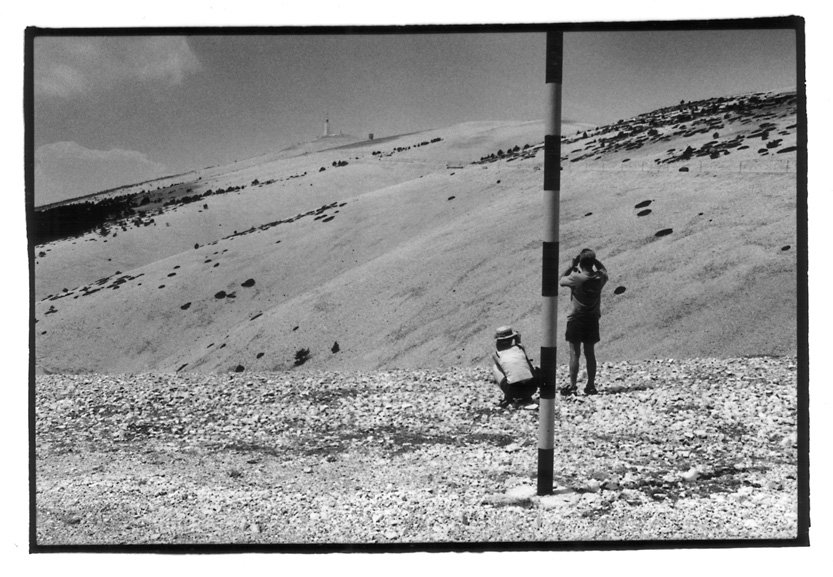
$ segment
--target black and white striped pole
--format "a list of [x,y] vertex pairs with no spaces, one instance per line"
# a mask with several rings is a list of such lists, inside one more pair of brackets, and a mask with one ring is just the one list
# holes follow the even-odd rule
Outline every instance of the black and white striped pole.
[[561,133],[561,104],[563,45],[563,31],[549,31],[546,36],[546,80],[548,108],[546,119],[544,170],[544,205],[545,225],[543,238],[542,267],[543,327],[540,355],[542,380],[540,390],[538,445],[538,464],[537,495],[547,495],[553,493],[555,398],[556,391],[557,313],[557,299],[559,287],[559,224]]

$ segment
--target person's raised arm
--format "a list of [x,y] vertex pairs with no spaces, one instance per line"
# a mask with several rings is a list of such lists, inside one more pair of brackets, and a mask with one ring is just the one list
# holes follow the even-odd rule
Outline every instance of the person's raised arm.
[[596,271],[595,276],[602,279],[602,287],[608,282],[609,276],[607,271],[603,264],[599,261],[595,259],[595,263]]
[[566,277],[570,275],[575,269],[578,265],[580,258],[581,257],[577,256],[573,258],[572,262],[562,274],[561,277]]

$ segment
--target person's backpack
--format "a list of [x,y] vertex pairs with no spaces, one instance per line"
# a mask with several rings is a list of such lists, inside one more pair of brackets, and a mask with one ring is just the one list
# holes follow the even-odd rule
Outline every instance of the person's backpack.
[[513,384],[528,381],[534,378],[534,369],[522,345],[516,344],[507,349],[501,350],[496,350],[498,361],[508,384]]

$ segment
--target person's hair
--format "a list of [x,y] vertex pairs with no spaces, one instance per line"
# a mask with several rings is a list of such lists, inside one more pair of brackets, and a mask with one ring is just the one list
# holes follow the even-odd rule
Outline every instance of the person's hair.
[[511,337],[502,339],[496,339],[496,348],[499,350],[504,350],[509,348],[516,343],[516,335]]
[[588,248],[585,248],[580,252],[579,257],[579,267],[585,269],[591,270],[596,260],[596,255],[594,251]]

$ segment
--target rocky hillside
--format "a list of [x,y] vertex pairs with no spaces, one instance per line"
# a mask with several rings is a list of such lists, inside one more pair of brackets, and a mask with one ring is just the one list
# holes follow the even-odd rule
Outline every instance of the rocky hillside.
[[[35,320],[37,369],[43,373],[181,371],[263,371],[295,369],[352,370],[483,365],[495,326],[510,323],[520,330],[534,355],[540,342],[540,256],[543,123],[477,122],[397,137],[273,155],[187,173],[178,181],[129,191],[137,214],[99,230],[35,246]],[[606,360],[793,355],[796,350],[796,94],[768,93],[684,103],[602,127],[564,126],[560,259],[565,263],[584,246],[593,247],[612,275],[603,299],[601,358]],[[558,319],[562,326],[569,299],[565,291]]]

